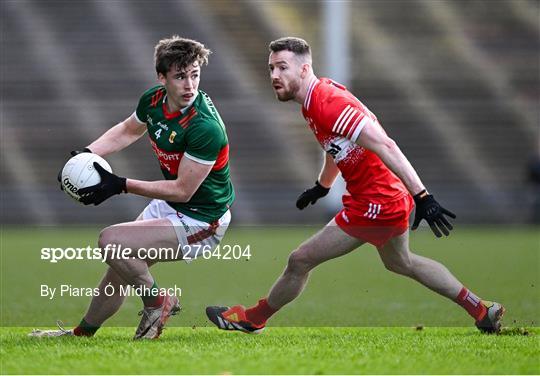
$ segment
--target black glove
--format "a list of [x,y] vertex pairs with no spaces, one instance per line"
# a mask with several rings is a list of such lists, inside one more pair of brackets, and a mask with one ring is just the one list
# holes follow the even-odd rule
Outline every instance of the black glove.
[[101,177],[101,182],[93,186],[79,189],[77,193],[81,197],[79,201],[85,205],[93,204],[98,205],[107,199],[114,195],[122,193],[122,192],[127,193],[126,182],[126,178],[117,176],[107,171],[98,162],[93,162],[94,167]]
[[[92,151],[88,148],[86,147],[81,150],[82,151],[75,150],[70,152],[70,155],[73,157],[79,154],[84,153],[92,153]],[[63,188],[61,180],[63,168],[63,165],[62,167],[59,171],[57,177],[57,179],[60,184],[60,188],[63,192]]]
[[298,198],[296,202],[296,206],[299,210],[303,210],[310,203],[315,204],[319,198],[326,196],[330,190],[330,188],[326,188],[321,185],[317,180],[315,186],[311,188],[304,191]]
[[440,237],[442,236],[440,231],[447,236],[449,235],[449,231],[453,229],[453,227],[444,216],[445,215],[455,219],[456,215],[444,208],[434,199],[433,195],[428,194],[429,193],[425,190],[413,196],[416,206],[415,219],[411,229],[415,231],[422,219],[425,219],[428,223],[435,236]]

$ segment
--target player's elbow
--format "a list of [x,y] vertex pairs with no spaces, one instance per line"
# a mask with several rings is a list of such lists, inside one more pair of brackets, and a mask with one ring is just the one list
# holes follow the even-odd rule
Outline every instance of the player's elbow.
[[385,137],[382,141],[381,144],[382,147],[389,151],[393,151],[397,149],[398,148],[397,144],[394,140],[389,137]]
[[171,201],[178,203],[185,203],[189,202],[192,196],[193,195],[189,195],[179,192],[181,193],[177,193],[172,197]]
[[183,195],[183,199],[184,201],[182,202],[188,202],[192,199],[193,195],[193,193],[189,194],[185,194]]
[[179,187],[176,191],[174,195],[174,197],[172,201],[180,203],[185,203],[190,201],[194,194],[194,192],[189,192],[184,189],[181,188],[183,187]]
[[394,140],[389,137],[385,136],[386,137],[382,138],[374,145],[373,146],[371,150],[381,157],[391,154],[392,154],[399,149],[398,148],[397,144]]

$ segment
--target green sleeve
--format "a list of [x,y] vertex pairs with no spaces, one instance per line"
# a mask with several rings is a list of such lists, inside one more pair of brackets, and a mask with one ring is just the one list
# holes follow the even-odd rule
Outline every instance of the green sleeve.
[[157,86],[153,87],[144,92],[140,98],[136,109],[135,114],[138,120],[142,123],[146,123],[148,107],[149,108],[152,102],[152,98],[160,89],[164,88],[160,85]]
[[218,155],[221,150],[227,143],[225,133],[221,125],[213,119],[207,119],[205,121],[194,124],[188,128],[188,132],[186,136],[186,149],[184,155],[190,159],[203,164],[213,164],[217,159]]

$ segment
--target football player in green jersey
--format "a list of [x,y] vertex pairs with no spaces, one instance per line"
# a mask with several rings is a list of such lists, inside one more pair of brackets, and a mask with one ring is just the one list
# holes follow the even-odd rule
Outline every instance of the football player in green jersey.
[[[94,296],[87,312],[78,326],[72,330],[34,331],[31,336],[92,336],[102,324],[120,308],[125,297],[120,287],[132,286],[140,292],[143,303],[142,318],[134,338],[158,338],[168,317],[180,311],[178,298],[158,287],[148,268],[155,262],[196,258],[203,249],[213,249],[222,239],[230,221],[230,207],[235,197],[229,174],[228,141],[224,124],[209,96],[199,89],[202,66],[208,63],[209,49],[197,41],[174,36],[159,41],[155,48],[155,64],[159,85],[147,90],[140,99],[135,112],[125,120],[114,126],[81,151],[90,152],[103,156],[120,151],[136,141],[148,131],[151,146],[157,157],[165,179],[157,181],[144,181],[120,177],[105,170],[98,164],[94,165],[101,177],[101,182],[97,185],[79,190],[82,203],[98,205],[113,195],[124,193],[131,193],[153,199],[135,221],[113,225],[101,231],[98,244],[109,267],[99,285],[99,295]],[[157,259],[144,252],[150,248],[167,248],[175,251],[159,255]],[[133,250],[127,257],[112,254],[113,244]],[[107,285],[110,293],[105,295]]]

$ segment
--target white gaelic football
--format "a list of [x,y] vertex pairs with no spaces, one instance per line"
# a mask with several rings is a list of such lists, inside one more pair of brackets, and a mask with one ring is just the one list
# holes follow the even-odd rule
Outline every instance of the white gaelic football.
[[112,173],[112,169],[106,160],[96,154],[90,153],[80,153],[67,161],[62,171],[62,180],[61,182],[65,193],[78,202],[80,198],[78,194],[79,189],[84,188],[98,184],[101,180],[99,173],[95,169],[93,165],[94,161],[98,163],[106,170]]

